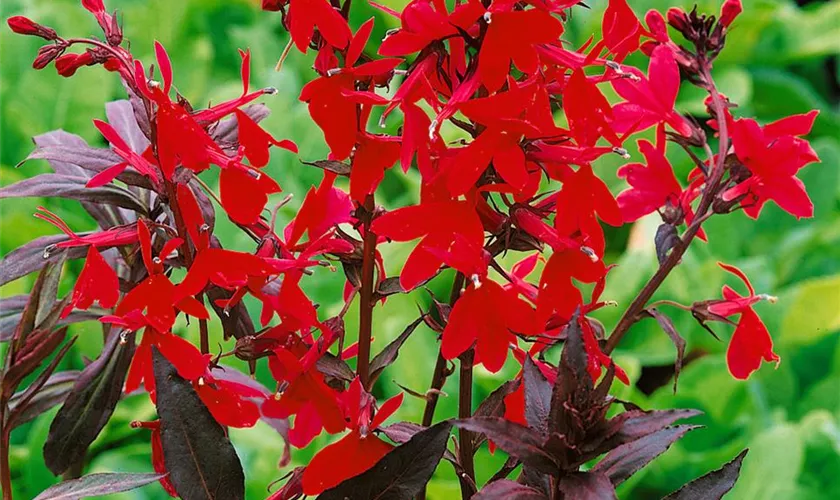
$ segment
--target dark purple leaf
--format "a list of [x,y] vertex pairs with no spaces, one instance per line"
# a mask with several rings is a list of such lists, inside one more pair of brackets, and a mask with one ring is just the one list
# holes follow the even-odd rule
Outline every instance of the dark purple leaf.
[[[235,152],[239,145],[238,132],[238,122],[235,115],[218,122],[211,132],[212,139],[219,144],[227,151]],[[258,123],[267,117],[270,113],[269,109],[265,104],[257,103],[245,107],[241,110],[253,120]]]
[[211,306],[222,323],[224,340],[231,338],[239,339],[255,335],[255,328],[243,300],[238,303],[226,311],[225,307],[217,305],[217,301],[230,299],[234,293],[215,286],[209,288],[207,292],[208,298]]
[[[43,361],[56,351],[65,338],[67,326],[52,332],[41,330],[35,330],[29,333],[17,347],[13,346],[9,348],[5,370],[2,374],[2,382],[0,386],[0,399],[10,398],[24,379],[36,371]],[[75,336],[65,347],[66,348],[75,341]],[[12,342],[18,342],[17,336]]]
[[507,479],[502,479],[491,483],[480,490],[477,494],[472,497],[472,500],[543,500],[548,498],[540,491],[535,489]]
[[62,474],[73,465],[83,460],[88,448],[108,422],[121,396],[123,386],[134,351],[134,334],[122,336],[117,332],[113,332],[99,357],[82,371],[63,405],[53,420],[43,449],[45,462],[48,468],[56,475]]
[[322,374],[346,382],[351,382],[355,377],[355,373],[344,360],[328,352],[320,357],[316,363],[316,367]]
[[663,223],[658,227],[655,236],[655,247],[658,261],[660,265],[667,259],[668,253],[680,240],[676,227],[672,224]]
[[579,311],[576,311],[565,329],[566,337],[556,379],[553,385],[551,403],[549,412],[548,427],[549,434],[568,435],[575,426],[575,418],[567,409],[576,407],[580,405],[589,404],[589,396],[593,389],[593,382],[587,370],[587,355],[583,345],[582,332],[578,321]]
[[572,500],[608,500],[617,498],[614,487],[608,478],[603,474],[596,472],[574,472],[561,478],[558,485],[558,490],[564,494],[564,498]]
[[121,81],[124,89],[128,95],[131,106],[133,110],[136,122],[138,126],[146,138],[151,138],[152,135],[151,126],[145,102],[125,81]]
[[[9,413],[16,413],[15,426],[21,425],[48,411],[56,405],[63,403],[73,386],[80,372],[76,370],[60,372],[50,375],[42,386],[31,399],[27,400],[27,391],[21,391],[14,394],[9,402]],[[24,406],[19,405],[23,402]]]
[[[76,323],[88,321],[95,321],[110,313],[99,308],[92,308],[88,310],[78,310],[71,312],[68,316],[58,319],[54,326],[64,326]],[[0,317],[0,342],[5,342],[12,338],[15,327],[19,322],[22,314],[18,312],[9,315]],[[39,324],[38,327],[43,327],[43,324]]]
[[87,247],[75,247],[64,250],[58,249],[48,252],[47,249],[54,248],[55,244],[69,240],[65,234],[40,237],[8,253],[0,264],[0,286],[42,269],[46,264],[57,262],[63,258],[70,259],[83,258],[87,252]]
[[406,292],[400,284],[399,277],[391,277],[383,280],[376,285],[375,294],[380,298],[392,295]]
[[96,473],[84,476],[80,478],[62,482],[49,488],[36,497],[35,500],[77,500],[85,498],[111,494],[129,491],[158,481],[166,475],[149,473],[145,474],[135,473]]
[[351,169],[350,165],[339,161],[331,160],[318,160],[320,161],[308,162],[301,161],[303,164],[316,167],[324,170],[329,171],[341,176],[349,176]]
[[482,433],[508,454],[517,458],[524,463],[546,473],[557,473],[559,466],[551,455],[543,449],[544,443],[543,437],[537,431],[505,419],[496,417],[474,417],[469,419],[461,419],[453,421],[454,426],[470,431]]
[[525,416],[529,426],[544,434],[548,432],[548,421],[551,403],[552,391],[552,386],[531,358],[529,355],[525,361],[523,368],[523,375],[525,395]]
[[108,122],[118,133],[123,138],[133,151],[142,154],[150,144],[148,139],[139,126],[130,100],[117,100],[105,104],[105,109]]
[[395,361],[399,354],[399,350],[416,328],[423,320],[422,317],[409,324],[399,336],[382,349],[372,360],[370,364],[370,376],[372,381],[375,381],[381,374],[384,369]]
[[141,202],[134,193],[117,186],[109,185],[93,188],[89,188],[85,186],[88,179],[84,177],[70,176],[59,174],[41,174],[18,182],[0,189],[0,199],[28,197],[57,197],[92,203],[111,205],[124,208],[141,213],[146,213],[148,209]]
[[[505,412],[505,397],[516,390],[521,382],[519,379],[514,379],[503,384],[491,393],[478,407],[472,416],[477,417],[503,417]],[[473,450],[477,450],[479,446],[486,440],[486,435],[478,433],[472,433]]]
[[244,498],[244,474],[241,463],[225,431],[217,422],[196,393],[191,383],[180,377],[175,368],[157,349],[153,347],[153,361],[157,395],[157,409],[161,425],[161,438],[165,465],[170,474],[169,478],[175,489],[184,500],[239,500]]
[[610,429],[609,433],[610,441],[616,444],[626,443],[661,430],[673,424],[679,420],[690,418],[703,413],[697,410],[689,409],[675,409],[646,411],[634,409],[622,413],[611,419],[608,423]]
[[614,485],[619,485],[654,459],[663,453],[676,441],[688,432],[699,427],[690,425],[678,425],[660,430],[636,440],[622,445],[610,451],[593,469],[606,475]]
[[318,499],[325,500],[365,499],[370,500],[410,500],[427,484],[444,454],[452,425],[452,423],[444,421],[417,433],[406,442],[390,451],[370,469],[363,473],[347,480],[321,494]]
[[685,352],[686,342],[677,331],[671,319],[655,308],[644,309],[644,313],[655,319],[663,330],[669,337],[675,346],[677,352],[674,369],[674,383],[673,388],[675,394],[676,392],[678,379],[683,363]]
[[733,488],[739,477],[741,467],[743,460],[749,449],[745,449],[731,461],[726,464],[721,468],[706,474],[688,483],[675,492],[668,495],[662,500],[721,500],[723,496]]
[[405,421],[403,422],[399,422],[380,428],[380,431],[384,434],[391,440],[396,443],[401,444],[406,442],[413,436],[419,432],[426,429],[426,427],[415,423]]

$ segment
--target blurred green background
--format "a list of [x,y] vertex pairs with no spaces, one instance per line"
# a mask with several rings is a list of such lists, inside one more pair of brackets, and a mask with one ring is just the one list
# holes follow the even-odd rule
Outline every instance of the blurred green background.
[[[613,393],[647,408],[692,407],[705,412],[697,421],[706,427],[691,434],[620,488],[620,498],[655,499],[732,458],[742,447],[751,447],[739,484],[728,499],[840,498],[840,280],[840,67],[840,1],[744,0],[745,13],[737,20],[714,72],[720,89],[740,106],[735,113],[767,121],[816,108],[821,111],[810,139],[823,161],[800,172],[816,207],[814,219],[797,221],[774,206],[767,207],[757,223],[739,214],[714,218],[705,225],[710,242],[693,246],[656,296],[686,303],[718,297],[722,283],[741,286],[715,266],[718,260],[743,267],[759,292],[778,295],[779,303],[758,305],[783,360],[777,370],[766,364],[748,382],[735,381],[726,370],[724,352],[731,331],[715,325],[724,342],[717,342],[682,311],[667,309],[696,359],[685,367],[675,396],[669,383],[652,391],[616,385]],[[265,127],[277,137],[296,140],[304,160],[324,159],[326,151],[322,136],[297,98],[301,85],[313,77],[311,52],[306,57],[293,50],[279,74],[272,69],[287,41],[279,16],[260,12],[256,0],[110,0],[107,5],[120,11],[135,57],[150,62],[153,39],[162,41],[173,60],[176,88],[197,106],[239,95],[239,47],[252,49],[252,86],[276,86],[281,92],[265,100],[272,110]],[[0,185],[7,185],[46,169],[35,161],[15,170],[14,166],[32,150],[31,136],[60,128],[80,135],[94,144],[104,145],[90,120],[104,117],[104,102],[124,97],[118,78],[97,68],[82,68],[71,80],[58,77],[52,67],[38,73],[30,68],[39,40],[12,35],[4,26],[0,33]],[[608,232],[608,261],[620,264],[611,274],[605,297],[621,304],[598,315],[608,330],[657,265],[652,242],[657,220],[647,218],[632,226]],[[90,450],[86,472],[151,470],[148,431],[130,429],[129,421],[154,419],[154,410],[145,394],[122,401],[111,421]],[[230,432],[246,470],[248,498],[264,498],[267,486],[295,465],[304,464],[328,439],[322,436],[305,450],[293,450],[293,464],[283,471],[276,468],[283,440],[262,422],[255,428]],[[41,203],[62,216],[77,231],[93,229],[93,222],[74,201],[30,199],[0,202],[0,252],[6,253],[37,236],[56,233],[53,227],[31,217]],[[11,454],[16,498],[31,498],[57,480],[45,467],[40,453],[55,410],[14,431]],[[635,381],[644,373],[648,381],[674,361],[674,348],[652,320],[637,323],[615,356]],[[403,356],[381,378],[374,390],[379,398],[397,394],[397,383],[422,392],[428,387],[436,350],[433,333],[421,326],[403,349]],[[96,23],[74,0],[3,0],[0,11],[4,17],[22,13],[71,37],[96,33]],[[277,151],[268,170],[297,201],[282,209],[279,220],[288,222],[309,186],[320,182],[321,172],[300,164],[293,155]],[[417,314],[416,303],[428,304],[426,292],[390,298],[384,308],[376,311],[374,350],[396,336]],[[323,305],[323,318],[340,310],[342,275],[321,269],[305,283],[312,298]],[[419,180],[413,171],[407,177],[397,170],[389,172],[378,199],[391,208],[416,201]],[[101,349],[102,337],[96,323],[74,326],[78,341],[62,364],[63,369],[79,369]],[[577,47],[597,30],[606,0],[591,0],[589,10],[578,8],[567,25],[567,38]],[[429,487],[432,499],[460,498],[458,484],[449,464],[442,464]],[[477,369],[476,404],[519,368],[513,361],[496,375]],[[358,1],[353,5],[353,28],[373,14],[377,19],[374,41],[399,23]],[[476,458],[479,481],[485,481],[504,462],[503,454],[490,455],[484,447]],[[216,232],[228,248],[252,250],[251,241],[221,221]],[[687,85],[676,107],[685,113],[702,113],[703,94]],[[691,1],[635,0],[631,5],[640,17],[650,8],[691,7]],[[595,166],[616,194],[624,187],[614,174],[619,158],[606,158]],[[396,275],[409,247],[392,245],[382,249],[389,272]],[[408,396],[397,417],[419,422],[424,402]],[[166,498],[161,487],[154,485],[113,498]],[[0,288],[3,297],[26,292],[33,281],[29,277]],[[437,418],[455,416],[457,397],[442,397]],[[669,156],[682,176],[691,168],[686,157],[669,148]],[[441,298],[447,295],[452,275],[445,274],[430,286]],[[65,270],[67,288],[80,265],[70,262]],[[703,1],[699,10],[717,14],[719,2]],[[356,312],[348,314],[348,334],[355,335]],[[400,117],[390,117],[385,131],[395,133]],[[450,379],[444,391],[456,394],[457,376]],[[262,366],[259,378],[270,387],[270,377]],[[379,0],[399,8],[406,0]],[[183,335],[197,335],[194,331],[180,324]],[[508,255],[507,266],[522,256]],[[628,63],[644,65],[644,60],[631,58]]]

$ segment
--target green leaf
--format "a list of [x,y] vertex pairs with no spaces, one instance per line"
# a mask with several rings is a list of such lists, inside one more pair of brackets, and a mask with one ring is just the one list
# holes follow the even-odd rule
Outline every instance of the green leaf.
[[809,280],[801,283],[783,297],[788,311],[782,321],[780,338],[784,342],[791,345],[809,344],[815,342],[840,328],[840,274],[832,276]]
[[804,459],[804,447],[798,428],[788,424],[780,424],[759,435],[749,443],[750,452],[744,460],[740,478],[731,494],[732,499],[752,499],[795,498],[794,493],[797,487],[797,481]]

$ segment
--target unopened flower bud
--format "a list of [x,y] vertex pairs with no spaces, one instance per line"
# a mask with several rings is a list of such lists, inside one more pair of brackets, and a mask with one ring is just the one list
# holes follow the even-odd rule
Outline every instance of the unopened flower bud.
[[667,18],[668,24],[684,35],[687,39],[691,40],[693,38],[689,34],[691,31],[691,24],[686,13],[683,9],[674,7],[669,9],[667,12]]
[[55,30],[51,28],[43,26],[23,16],[13,16],[8,19],[7,22],[12,31],[19,34],[37,36],[52,41],[57,39],[57,34]]
[[729,27],[734,20],[743,10],[741,0],[726,0],[722,6],[719,20],[719,24],[725,27]]
[[262,0],[261,8],[265,11],[280,11],[288,2],[288,0]]
[[39,49],[38,54],[33,62],[33,68],[39,70],[45,67],[63,53],[65,47],[61,45],[45,45]]

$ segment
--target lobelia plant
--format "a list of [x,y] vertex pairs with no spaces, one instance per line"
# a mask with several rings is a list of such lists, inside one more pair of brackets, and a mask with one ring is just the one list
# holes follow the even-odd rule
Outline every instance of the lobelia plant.
[[[268,203],[281,187],[263,171],[273,146],[296,154],[295,144],[275,138],[258,124],[268,109],[254,101],[276,89],[250,90],[249,52],[241,50],[243,91],[237,98],[200,110],[173,88],[174,71],[164,47],[155,42],[155,66],[133,58],[116,17],[98,0],[81,1],[103,30],[103,38],[67,38],[20,15],[7,20],[13,31],[46,39],[32,66],[39,70],[52,63],[67,78],[84,66],[102,66],[122,79],[128,99],[107,104],[108,122],[93,123],[111,147],[98,148],[63,130],[41,135],[27,160],[46,159],[53,170],[0,189],[0,197],[58,197],[78,200],[100,228],[80,235],[43,207],[36,216],[56,226],[63,234],[39,238],[6,255],[0,269],[0,286],[40,270],[31,294],[3,299],[2,339],[7,345],[0,387],[0,477],[4,498],[13,497],[7,450],[12,429],[59,404],[44,450],[44,460],[53,474],[78,477],[88,450],[124,394],[146,390],[160,419],[131,425],[150,434],[154,474],[93,474],[59,483],[38,498],[75,497],[124,491],[158,480],[169,494],[187,499],[244,499],[245,472],[227,435],[227,427],[251,427],[261,418],[284,437],[287,447],[276,451],[282,468],[290,462],[290,447],[303,448],[324,431],[336,437],[304,467],[296,468],[271,498],[425,499],[425,486],[442,460],[452,463],[465,499],[614,499],[616,487],[698,426],[677,423],[700,413],[689,409],[645,410],[609,395],[614,378],[629,385],[627,374],[609,357],[629,330],[641,318],[654,318],[677,347],[674,390],[686,344],[660,306],[682,308],[712,333],[708,321],[735,325],[726,356],[731,375],[744,380],[765,361],[779,363],[770,334],[752,306],[773,296],[757,294],[740,269],[720,264],[745,283],[746,294],[724,285],[721,298],[701,298],[689,305],[650,299],[695,239],[706,239],[703,222],[739,210],[756,219],[769,199],[796,217],[810,217],[814,209],[796,172],[818,159],[806,139],[817,112],[762,125],[748,117],[733,117],[734,104],[716,88],[711,69],[741,8],[740,0],[726,0],[718,17],[674,9],[638,20],[625,0],[609,0],[599,35],[575,51],[563,43],[564,21],[582,6],[577,0],[412,1],[400,12],[368,2],[402,24],[382,41],[377,57],[366,51],[375,20],[353,29],[347,24],[352,0],[262,0],[263,10],[280,12],[292,48],[315,51],[315,77],[300,92],[332,153],[326,159],[305,163],[323,169],[323,181],[308,191],[295,217],[280,231],[276,211],[290,200]],[[610,333],[589,315],[612,302],[602,296],[608,275],[602,223],[618,227],[657,211],[662,220],[654,240],[659,266]],[[385,424],[402,403],[403,394],[379,403],[370,391],[421,322],[440,336],[440,349],[426,394],[423,421]],[[376,306],[394,294],[416,291],[447,269],[455,270],[448,303],[432,298],[432,306],[372,358],[371,343]],[[105,341],[101,355],[79,372],[55,371],[75,338],[65,341],[69,324],[92,320],[102,323]],[[421,180],[418,204],[387,211],[374,198],[386,171],[399,162],[404,172],[416,167]],[[325,318],[305,293],[306,282],[339,261],[346,276],[343,310]],[[653,128],[656,140],[636,143],[646,162],[623,165],[616,173],[630,186],[614,198],[591,165],[604,154],[630,158],[625,146],[633,134]],[[670,495],[669,499],[719,499],[734,486],[745,453]],[[497,373],[512,355],[523,369],[474,409],[472,372],[477,365]],[[674,109],[681,78],[708,92],[706,123],[683,116]],[[484,485],[476,483],[474,453],[484,443],[509,455],[504,467]],[[229,250],[213,234],[218,209],[255,242],[251,249]],[[273,391],[219,361],[229,355],[267,365],[277,384]],[[393,241],[415,243],[398,276],[387,277],[378,247]],[[458,360],[458,418],[434,412],[444,383]],[[380,124],[397,108],[404,117],[398,136],[369,132],[372,113],[382,106]],[[696,164],[687,179],[678,179],[664,154],[671,141]],[[56,288],[67,259],[85,259],[71,293],[59,300]],[[172,332],[179,315],[198,323],[199,347]],[[346,343],[343,317],[355,301],[359,308],[358,343]],[[647,74],[622,62],[638,50],[649,58]],[[262,305],[257,328],[243,299],[248,295]],[[442,126],[460,129],[466,139],[451,143],[441,137]],[[496,259],[510,251],[524,256],[508,271]],[[198,176],[218,171],[218,192]],[[602,91],[609,85],[623,100],[612,106]],[[208,304],[223,330],[210,332]],[[224,342],[224,353],[212,356],[210,343]]]

